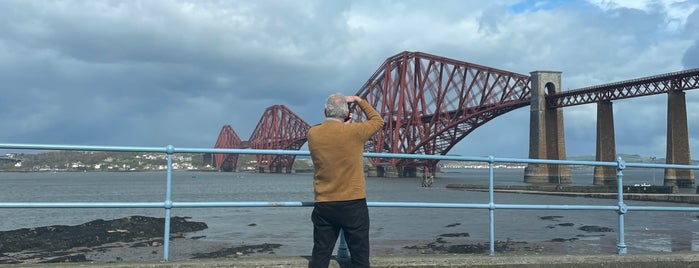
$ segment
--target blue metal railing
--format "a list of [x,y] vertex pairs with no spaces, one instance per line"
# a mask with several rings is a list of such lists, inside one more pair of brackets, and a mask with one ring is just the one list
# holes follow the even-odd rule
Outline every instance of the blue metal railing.
[[[618,231],[617,254],[623,255],[627,253],[624,237],[624,215],[630,210],[645,211],[686,211],[699,212],[699,207],[645,206],[627,206],[623,200],[623,170],[628,167],[686,169],[699,170],[699,166],[689,165],[626,163],[620,158],[615,162],[528,159],[485,157],[471,157],[447,155],[428,155],[373,153],[364,153],[364,157],[445,160],[480,162],[488,163],[489,169],[489,200],[486,204],[462,203],[388,202],[367,202],[368,206],[377,207],[489,209],[489,235],[490,255],[494,256],[495,250],[494,210],[499,209],[569,210],[607,210],[618,211]],[[496,204],[494,198],[494,163],[513,163],[598,166],[616,167],[617,172],[617,204],[604,206],[580,205],[503,204]],[[308,151],[239,149],[185,148],[177,148],[171,145],[164,147],[139,147],[27,144],[0,143],[0,149],[45,150],[100,151],[167,153],[166,191],[165,200],[161,202],[0,202],[0,208],[165,208],[164,244],[163,260],[167,261],[169,257],[169,241],[171,208],[178,208],[247,207],[311,207],[315,203],[311,201],[260,202],[176,202],[172,200],[172,155],[178,153],[246,154],[298,155],[305,156],[311,155]],[[347,256],[346,247],[341,242],[339,255]]]

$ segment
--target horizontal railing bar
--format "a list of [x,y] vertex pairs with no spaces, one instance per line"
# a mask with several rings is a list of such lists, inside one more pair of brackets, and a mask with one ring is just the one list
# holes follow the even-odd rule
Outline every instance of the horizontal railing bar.
[[167,147],[140,147],[118,146],[104,146],[82,145],[72,145],[50,144],[31,144],[9,143],[0,143],[0,148],[5,149],[12,149],[35,150],[57,150],[80,151],[106,151],[129,152],[167,152]]
[[291,201],[273,202],[260,201],[258,202],[173,202],[172,205],[175,208],[188,208],[211,207],[312,207],[315,203],[311,201],[306,202],[302,201]]
[[489,204],[477,204],[455,203],[435,203],[413,202],[367,202],[367,205],[373,207],[393,207],[416,208],[472,208],[485,209],[489,208]]
[[501,158],[493,157],[493,162],[519,163],[547,164],[551,164],[574,165],[580,165],[603,166],[613,166],[615,167],[619,164],[616,162],[600,162],[590,161],[568,160],[541,159],[530,159],[508,158]]
[[[0,202],[0,208],[166,208],[165,202],[48,202]],[[313,207],[314,201],[283,201],[279,202],[271,201],[257,201],[255,202],[172,202],[170,207],[175,208],[193,208],[216,207]],[[475,203],[441,203],[419,202],[366,202],[369,207],[375,207],[416,208],[462,208],[485,209],[491,208],[491,204]],[[521,209],[544,210],[618,210],[618,206],[612,205],[603,206],[583,205],[566,205],[562,204],[556,205],[516,204],[492,204],[492,209]],[[678,207],[656,206],[628,206],[628,211],[699,211],[699,207]]]
[[699,165],[692,165],[670,164],[657,164],[637,163],[627,163],[625,164],[626,168],[632,167],[641,168],[664,168],[683,169],[692,169],[699,170]]
[[629,206],[627,207],[629,211],[677,211],[690,212],[694,211],[695,212],[699,211],[699,207],[677,207],[657,206]]
[[605,206],[581,205],[543,205],[521,204],[494,204],[495,209],[519,209],[542,210],[617,210],[620,208],[617,206],[613,206],[609,205]]
[[[126,203],[122,202],[106,203],[63,202],[0,202],[0,208],[165,208],[165,203],[161,202],[151,203]],[[215,207],[312,207],[315,203],[311,201],[304,202],[300,201],[268,202],[263,201],[258,202],[171,202],[171,208],[192,208]],[[366,202],[369,207],[392,207],[433,208],[489,208],[489,204],[472,204],[450,203],[426,203],[404,202]]]
[[165,208],[165,202],[0,202],[0,208]]

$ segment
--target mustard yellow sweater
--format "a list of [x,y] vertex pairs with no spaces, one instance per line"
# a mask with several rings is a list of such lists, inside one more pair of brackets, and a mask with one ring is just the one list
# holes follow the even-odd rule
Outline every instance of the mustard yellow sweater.
[[342,201],[366,198],[363,158],[364,144],[369,139],[379,130],[383,127],[384,121],[375,109],[364,99],[357,103],[368,119],[366,122],[346,124],[337,120],[327,119],[321,124],[310,128],[308,135],[308,144],[314,166],[314,182],[315,202]]

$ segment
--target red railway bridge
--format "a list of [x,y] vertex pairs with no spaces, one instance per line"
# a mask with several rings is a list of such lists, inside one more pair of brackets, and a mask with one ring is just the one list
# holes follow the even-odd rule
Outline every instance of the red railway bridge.
[[[306,136],[310,126],[302,119],[290,110],[285,105],[274,105],[266,109],[248,141],[242,141],[230,125],[224,125],[215,144],[215,148],[241,148],[264,149],[299,150],[307,140]],[[257,160],[256,164],[260,172],[270,171],[278,173],[284,171],[291,172],[295,156],[291,155],[257,155]],[[215,167],[222,171],[233,171],[237,170],[238,154],[215,154],[212,156],[207,157]]]
[[[525,75],[420,52],[403,52],[386,59],[356,94],[368,100],[384,118],[386,125],[365,146],[366,152],[421,154],[445,154],[472,131],[496,117],[522,107],[531,106],[529,159],[566,159],[562,107],[594,103],[598,105],[597,161],[615,161],[615,154],[612,100],[662,94],[668,94],[668,133],[667,162],[674,164],[689,164],[691,160],[689,151],[685,95],[684,91],[699,88],[699,69],[694,69],[561,92],[561,72],[535,71]],[[276,105],[266,110],[249,141],[241,141],[230,126],[224,126],[214,148],[299,149],[305,142],[309,125],[284,106]],[[438,162],[430,160],[368,158],[372,166],[371,175],[384,176],[414,176],[419,169],[434,174]],[[571,182],[570,170],[565,167],[531,163],[525,170],[525,183]],[[290,172],[294,157],[258,156],[258,169],[279,172],[284,169]],[[694,187],[694,174],[692,170],[667,169],[665,173],[665,185]],[[607,167],[595,168],[594,184],[615,184],[615,170]],[[237,155],[214,155],[214,165],[221,170],[235,170]],[[358,110],[354,110],[356,121],[364,120]]]

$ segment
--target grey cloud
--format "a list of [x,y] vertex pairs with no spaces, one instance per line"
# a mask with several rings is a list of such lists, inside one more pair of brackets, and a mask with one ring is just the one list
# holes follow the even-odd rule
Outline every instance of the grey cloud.
[[688,69],[699,68],[699,39],[697,39],[692,46],[687,49],[682,58],[682,65],[686,68]]
[[[212,14],[211,18],[189,14],[183,9],[172,8],[172,2],[148,1],[144,2],[123,2],[110,6],[105,2],[70,2],[47,2],[46,13],[39,20],[22,12],[9,12],[6,21],[14,21],[4,29],[9,33],[6,39],[25,49],[37,51],[47,50],[55,53],[57,58],[86,63],[110,65],[128,64],[134,73],[160,76],[167,75],[168,80],[156,79],[165,88],[173,90],[187,90],[178,79],[191,81],[191,77],[205,77],[209,73],[248,85],[256,93],[274,92],[275,88],[269,88],[267,81],[285,76],[300,77],[299,81],[308,81],[308,73],[326,69],[332,62],[332,57],[341,52],[346,30],[342,20],[343,6],[320,1],[317,5],[297,5],[292,2],[259,3],[248,7],[252,13],[240,15],[238,19],[230,19],[224,14]],[[231,12],[248,3],[240,2],[222,8]],[[40,8],[33,2],[26,2],[28,10]],[[192,81],[207,90],[206,81]],[[214,24],[217,32],[206,28]],[[291,86],[308,88],[301,83]]]
[[685,27],[684,34],[692,37],[693,41],[692,45],[686,50],[682,58],[682,63],[684,67],[688,69],[693,68],[699,68],[699,10],[695,10],[692,14],[688,16],[687,21]]

